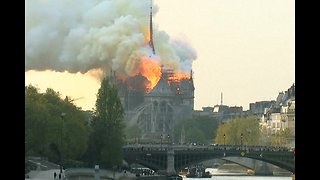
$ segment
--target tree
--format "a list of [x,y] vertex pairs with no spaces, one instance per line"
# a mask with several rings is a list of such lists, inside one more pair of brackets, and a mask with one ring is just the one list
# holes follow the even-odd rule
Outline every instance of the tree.
[[116,165],[121,165],[122,161],[121,153],[122,151],[122,146],[124,143],[124,135],[123,131],[124,127],[123,122],[124,114],[124,110],[119,97],[117,89],[114,85],[111,84],[108,77],[106,77],[102,80],[100,89],[98,91],[96,103],[96,107],[92,124],[93,130],[90,136],[89,144],[89,148],[87,153],[87,157],[89,164],[93,165],[99,163],[103,167],[110,168]]
[[[87,146],[88,135],[90,130],[83,112],[80,108],[69,102],[64,101],[61,97],[60,92],[55,92],[52,88],[47,88],[45,93],[39,93],[39,89],[31,85],[25,87],[25,132],[26,156],[41,156],[48,157],[48,160],[53,162],[60,163],[60,158],[62,154],[65,159],[81,159],[81,158],[86,150]],[[61,117],[61,113],[65,113],[66,115],[63,120]]]
[[191,141],[197,143],[198,143],[204,144],[212,142],[214,138],[216,133],[214,132],[217,130],[218,124],[216,119],[208,117],[193,117],[193,118],[180,121],[175,127],[174,135],[175,139],[176,142],[180,142],[181,135],[181,131],[183,126],[185,127],[185,133],[186,137],[185,138],[185,142],[190,143]]
[[139,124],[135,124],[131,126],[126,126],[125,130],[126,138],[127,136],[127,141],[132,142],[136,140],[138,137],[138,139],[141,138],[142,134],[142,131],[138,125]]
[[292,132],[289,128],[285,128],[285,129],[277,131],[272,137],[271,141],[271,145],[274,146],[284,146],[288,144],[288,139],[292,136]]
[[26,151],[26,155],[33,155],[44,156],[45,147],[47,140],[47,113],[46,108],[44,104],[46,103],[42,96],[38,91],[39,91],[39,89],[35,87],[30,85],[25,87],[25,133]]
[[223,124],[222,124],[218,127],[217,134],[215,139],[215,143],[222,144],[231,144],[240,145],[241,143],[241,133],[242,135],[242,141],[243,145],[258,145],[260,137],[259,122],[256,118],[252,117],[249,117],[245,118],[236,118],[229,121]]
[[267,127],[263,126],[261,127],[260,128],[260,141],[259,145],[267,146],[271,146],[272,140],[272,135],[269,135]]
[[191,127],[186,130],[186,140],[187,140],[191,142],[199,144],[204,144],[205,142],[206,144],[204,135],[203,130],[202,132],[199,128],[193,127]]

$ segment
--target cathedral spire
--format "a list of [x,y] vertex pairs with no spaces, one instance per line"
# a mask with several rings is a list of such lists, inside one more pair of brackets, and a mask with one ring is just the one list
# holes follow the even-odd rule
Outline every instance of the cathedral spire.
[[151,0],[150,11],[150,23],[149,27],[150,29],[150,38],[149,45],[152,49],[153,54],[155,54],[155,51],[153,41],[153,30],[152,15],[152,3],[153,5],[152,1],[153,0]]

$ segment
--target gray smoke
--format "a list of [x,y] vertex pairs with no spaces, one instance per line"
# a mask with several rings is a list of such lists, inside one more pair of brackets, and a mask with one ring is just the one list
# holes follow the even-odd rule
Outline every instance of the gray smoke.
[[[126,75],[131,76],[137,62],[133,62],[143,56],[150,56],[150,51],[146,41],[146,36],[149,23],[150,0],[46,0],[26,0],[25,51],[25,71],[32,70],[38,70],[67,71],[73,73],[79,72],[85,73],[93,69],[99,69],[108,74],[111,69]],[[181,71],[190,72],[192,65],[192,61],[196,59],[196,52],[189,44],[182,40],[172,40],[165,31],[159,31],[154,25],[154,42],[156,53],[161,64],[173,67],[177,70]],[[153,15],[156,14],[159,8],[153,4]]]

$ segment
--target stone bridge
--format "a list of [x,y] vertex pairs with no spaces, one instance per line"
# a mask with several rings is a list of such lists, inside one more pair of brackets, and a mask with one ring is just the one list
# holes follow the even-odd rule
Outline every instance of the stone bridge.
[[141,144],[130,144],[123,147],[123,159],[129,163],[137,163],[156,171],[168,174],[176,174],[176,172],[192,164],[196,164],[206,160],[228,157],[244,157],[258,160],[269,163],[291,172],[295,174],[295,160],[294,153],[289,149],[285,147],[248,146],[227,145],[223,146],[199,146],[183,145]]

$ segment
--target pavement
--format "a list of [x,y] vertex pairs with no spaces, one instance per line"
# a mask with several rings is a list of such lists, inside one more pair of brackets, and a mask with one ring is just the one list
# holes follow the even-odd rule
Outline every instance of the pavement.
[[[59,165],[49,162],[40,158],[35,158],[30,158],[29,161],[37,165],[37,170],[32,170],[28,173],[25,176],[25,180],[54,180],[54,172],[58,173],[57,174],[56,180],[58,180],[58,175],[60,171],[59,166]],[[115,177],[115,179],[131,179],[136,176],[135,175],[135,174],[128,172],[125,173],[124,171],[120,172],[115,172],[115,173],[111,170],[102,170],[99,172],[110,177]],[[63,171],[63,176],[64,174],[64,169]],[[94,170],[93,168],[92,171]],[[87,171],[89,170],[84,170]]]
[[[54,172],[58,173],[57,174],[57,176],[56,180],[58,179],[58,175],[60,171],[60,169],[52,169],[48,170],[33,170],[28,173],[29,178],[25,178],[25,180],[54,180]],[[136,175],[129,172],[123,173],[125,172],[117,172],[115,175],[115,179],[124,179],[122,180],[129,179],[133,179],[135,176]],[[109,172],[108,173],[111,178],[113,176],[113,172],[111,171]],[[64,174],[64,171],[63,172]]]
[[[33,170],[28,173],[27,175],[29,175],[29,178],[25,178],[25,180],[31,180],[29,179],[36,180],[53,180],[54,178],[54,172],[56,172],[58,177],[58,175],[60,171],[60,169],[51,169],[49,170],[37,171],[33,171]],[[58,178],[59,177],[55,178],[58,179]]]

